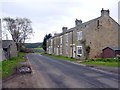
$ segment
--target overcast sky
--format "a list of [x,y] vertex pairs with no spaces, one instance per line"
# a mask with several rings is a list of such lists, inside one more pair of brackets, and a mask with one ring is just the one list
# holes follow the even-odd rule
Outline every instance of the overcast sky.
[[34,36],[31,37],[31,40],[27,41],[28,42],[42,42],[45,35],[45,34],[52,33],[52,34],[56,32],[57,33],[63,32],[62,31],[62,27],[64,26],[70,28],[71,28],[75,26],[75,19],[80,19],[84,22],[88,21],[95,18],[99,17],[101,14],[100,12],[103,7],[105,10],[109,9],[110,11],[110,16],[118,22],[118,4],[119,0],[0,0],[0,9],[1,7],[0,13],[2,17],[20,17],[25,18],[23,17],[29,18],[32,22],[32,24],[34,32]]

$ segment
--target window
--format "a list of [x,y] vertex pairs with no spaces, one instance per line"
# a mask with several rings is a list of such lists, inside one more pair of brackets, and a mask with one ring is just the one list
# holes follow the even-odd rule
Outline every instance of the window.
[[52,47],[53,40],[51,38],[51,45]]
[[82,31],[78,32],[77,31],[78,36],[78,40],[82,40]]
[[66,42],[68,42],[68,34],[66,34]]
[[60,36],[60,44],[62,44],[62,36]]
[[82,46],[77,46],[77,55],[82,55]]

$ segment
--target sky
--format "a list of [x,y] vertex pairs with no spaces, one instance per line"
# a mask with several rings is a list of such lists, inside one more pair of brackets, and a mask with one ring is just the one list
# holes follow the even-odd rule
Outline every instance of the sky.
[[[42,42],[45,35],[51,33],[52,35],[55,33],[61,33],[62,31],[62,27],[68,27],[68,29],[74,27],[75,25],[75,20],[78,19],[78,20],[81,19],[83,23],[98,17],[101,15],[101,9],[104,8],[105,10],[109,9],[110,11],[110,16],[118,22],[118,4],[119,0],[0,0],[0,16],[3,17],[14,17],[12,18],[19,17],[23,18],[25,17],[31,20],[34,33],[31,37],[31,39],[26,41],[27,42],[35,43],[38,42]],[[10,35],[7,36],[10,38]]]

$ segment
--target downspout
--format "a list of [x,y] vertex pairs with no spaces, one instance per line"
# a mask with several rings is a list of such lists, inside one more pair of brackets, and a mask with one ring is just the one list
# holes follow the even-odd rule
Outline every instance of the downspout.
[[52,49],[52,54],[54,54],[54,39],[53,37]]
[[73,30],[72,32],[72,59],[73,57]]
[[60,35],[59,37],[59,57],[60,55]]

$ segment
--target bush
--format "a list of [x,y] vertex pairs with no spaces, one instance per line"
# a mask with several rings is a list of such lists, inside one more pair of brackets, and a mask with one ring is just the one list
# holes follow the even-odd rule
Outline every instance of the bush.
[[120,55],[117,55],[117,59],[119,59],[120,61]]
[[20,52],[30,53],[34,53],[34,50],[30,48],[21,48]]

